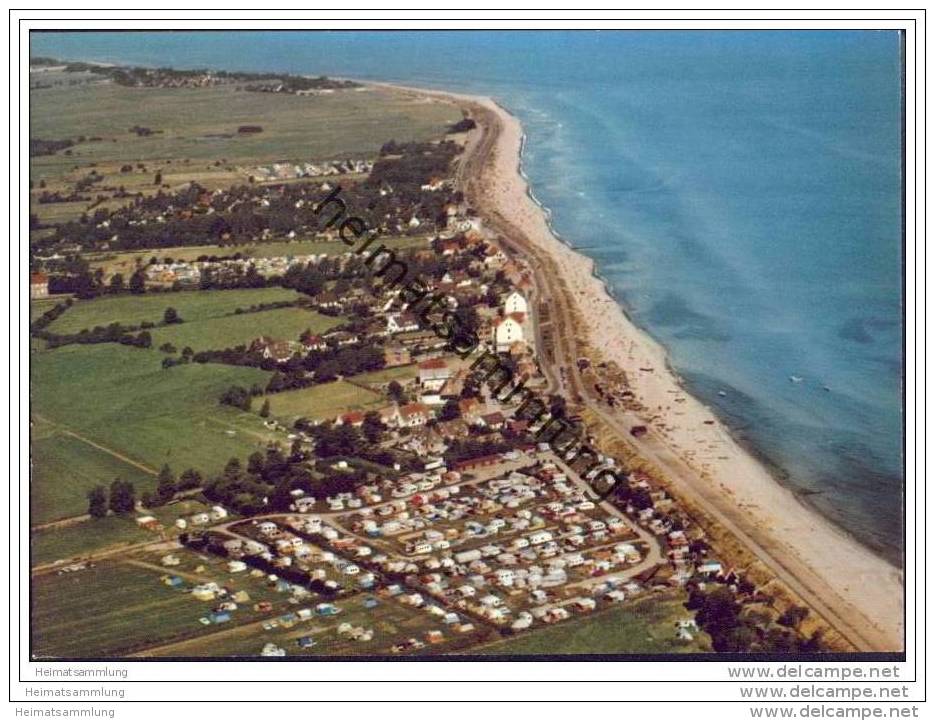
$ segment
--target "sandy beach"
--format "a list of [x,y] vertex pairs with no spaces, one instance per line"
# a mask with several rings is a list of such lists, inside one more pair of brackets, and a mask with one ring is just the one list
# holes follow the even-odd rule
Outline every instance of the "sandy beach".
[[[578,336],[592,348],[602,349],[603,360],[613,362],[626,371],[632,391],[655,419],[632,417],[626,420],[650,424],[653,430],[639,449],[668,472],[675,491],[702,505],[860,651],[902,651],[904,590],[902,572],[807,506],[772,476],[767,468],[736,442],[712,411],[687,392],[668,365],[664,348],[631,321],[594,273],[594,262],[559,240],[550,229],[545,212],[531,197],[520,167],[523,132],[520,121],[489,98],[406,89],[481,108],[493,126],[491,157],[479,165],[481,178],[471,178],[482,214],[500,215],[521,231],[526,242],[549,258],[560,271],[568,295],[586,321]],[[471,139],[465,154],[476,151],[477,137]],[[625,419],[604,414],[606,422],[621,422]]]
[[[811,578],[827,586],[824,599],[838,598],[842,614],[863,616],[867,625],[878,629],[876,650],[902,650],[903,586],[900,571],[843,532],[780,485],[762,464],[737,443],[707,407],[685,391],[677,377],[668,369],[665,350],[629,320],[618,303],[609,296],[603,283],[594,275],[593,261],[555,238],[542,209],[530,198],[526,181],[519,173],[519,157],[523,134],[519,120],[485,98],[482,103],[496,113],[502,125],[492,167],[492,191],[485,198],[524,230],[529,240],[551,255],[563,270],[565,284],[585,317],[589,344],[627,371],[637,398],[649,409],[661,408],[665,426],[661,432],[667,445],[707,480],[727,504],[747,517],[747,524],[758,530],[763,544],[786,555],[784,564],[805,579]],[[653,368],[652,372],[640,372],[639,368]]]

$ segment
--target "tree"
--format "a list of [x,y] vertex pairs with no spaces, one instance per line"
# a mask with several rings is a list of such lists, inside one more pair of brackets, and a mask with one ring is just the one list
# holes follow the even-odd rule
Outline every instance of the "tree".
[[141,294],[145,293],[145,274],[141,268],[138,268],[132,275],[129,282],[129,289],[131,293],[137,294]]
[[261,476],[263,474],[265,467],[265,458],[263,454],[258,451],[255,451],[248,457],[247,470],[251,475]]
[[177,485],[177,491],[189,490],[200,487],[203,481],[201,474],[196,470],[192,468],[189,468],[180,475]]
[[370,411],[365,415],[361,429],[364,436],[370,444],[377,445],[382,439],[385,427],[378,412],[374,411]]
[[120,273],[115,273],[111,278],[109,282],[109,288],[112,293],[117,293],[122,292],[125,288],[125,281],[123,275]]
[[173,498],[177,490],[176,481],[175,477],[168,464],[164,464],[158,476],[156,494],[152,497],[156,505],[163,505]]
[[247,389],[235,385],[230,387],[222,395],[219,402],[223,405],[229,405],[248,412],[250,410],[252,402],[252,397]]
[[270,403],[269,399],[265,399],[259,412],[259,415],[263,418],[268,418],[270,414]]
[[99,485],[93,488],[87,495],[89,504],[88,509],[88,513],[94,518],[101,518],[106,516],[108,508],[107,497],[107,491],[103,486]]
[[162,181],[162,176],[161,172],[156,172],[154,179],[154,184],[157,185],[161,185]]
[[398,403],[406,403],[408,399],[402,386],[397,380],[392,380],[388,385],[387,390],[390,398]]
[[452,399],[448,399],[442,408],[439,414],[439,421],[446,421],[454,420],[460,417],[460,410],[458,402]]
[[117,514],[131,513],[135,508],[136,501],[135,494],[135,489],[132,483],[116,479],[110,486],[109,504],[110,510]]
[[797,626],[808,616],[809,612],[808,608],[792,605],[776,620],[780,625],[792,628]]
[[174,307],[167,307],[164,312],[163,321],[165,325],[177,324],[182,322],[181,318]]
[[242,467],[239,459],[235,457],[231,457],[225,466],[223,473],[223,478],[227,480],[238,480],[242,474]]

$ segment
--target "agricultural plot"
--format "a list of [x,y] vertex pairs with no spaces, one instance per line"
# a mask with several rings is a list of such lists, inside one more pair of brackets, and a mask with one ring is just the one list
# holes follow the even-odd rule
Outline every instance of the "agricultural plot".
[[[424,103],[392,90],[376,88],[315,96],[245,92],[233,86],[194,89],[130,88],[107,82],[73,86],[65,84],[32,92],[29,107],[32,138],[85,140],[54,155],[30,158],[31,178],[36,182],[31,209],[44,222],[60,222],[77,219],[93,202],[37,203],[38,194],[44,190],[67,193],[93,167],[103,178],[88,197],[105,196],[103,207],[117,207],[129,201],[110,197],[121,186],[128,193],[152,194],[160,190],[154,176],[174,188],[194,179],[210,189],[247,181],[251,167],[278,161],[314,161],[374,157],[386,140],[421,141],[442,137],[447,126],[461,118],[457,108],[442,102]],[[242,134],[237,131],[241,125],[260,125],[261,133]],[[134,128],[148,128],[151,134],[139,134]],[[61,79],[69,80],[69,74],[60,73]]]
[[[231,385],[265,385],[271,375],[258,369],[209,364],[186,364],[167,369],[160,367],[163,354],[156,350],[145,350],[114,344],[68,346],[35,355],[31,368],[32,414],[44,422],[44,427],[70,431],[124,460],[157,469],[167,462],[178,473],[191,466],[207,475],[216,472],[233,456],[243,459],[271,438],[252,415],[218,405],[219,395]],[[75,507],[82,502],[94,468],[85,451],[72,462],[69,448],[62,446],[51,459],[41,458],[36,463],[43,471],[33,478],[33,497]],[[89,474],[77,480],[70,470],[72,463]],[[45,517],[56,514],[56,509],[43,506],[39,512]],[[110,482],[113,468],[106,468],[100,481]],[[48,444],[39,444],[32,455],[48,450]]]
[[392,381],[395,380],[402,384],[415,379],[418,375],[418,368],[416,364],[407,365],[381,369],[373,372],[361,374],[354,376],[354,381],[361,384],[374,387],[379,387]]
[[165,343],[170,343],[180,350],[187,346],[196,351],[227,348],[246,345],[262,334],[279,339],[296,340],[306,329],[318,335],[340,323],[341,319],[322,315],[305,309],[291,307],[222,317],[203,321],[187,322],[152,330],[153,346],[158,347]]
[[259,289],[246,289],[178,292],[170,293],[150,293],[142,295],[125,295],[104,297],[86,301],[76,301],[74,305],[48,327],[50,331],[60,334],[76,333],[82,330],[117,322],[127,325],[138,325],[143,322],[161,323],[166,308],[174,307],[185,322],[206,320],[232,314],[238,308],[248,308],[252,305],[295,300],[302,296],[294,291],[281,288],[263,288]]
[[136,649],[179,636],[198,632],[199,606],[192,598],[160,583],[159,575],[150,570],[116,563],[103,563],[95,567],[65,575],[45,574],[33,578],[33,653],[39,657],[107,657],[124,655]]
[[110,516],[68,526],[51,528],[31,533],[30,541],[32,566],[37,566],[67,559],[84,556],[93,552],[157,540],[157,536],[152,532],[139,527],[132,518]]
[[45,298],[41,299],[31,299],[29,302],[30,318],[30,322],[34,321],[46,312],[54,307],[60,300],[56,298]]
[[702,632],[693,629],[691,641],[678,639],[676,623],[692,616],[684,607],[682,599],[645,599],[598,612],[591,615],[478,648],[466,653],[488,655],[548,655],[560,650],[564,654],[629,654],[646,653],[677,654],[710,651],[710,639]]
[[272,415],[289,420],[301,417],[320,419],[332,418],[339,414],[355,410],[362,411],[373,410],[384,404],[384,399],[380,394],[346,381],[337,381],[332,383],[317,385],[306,388],[279,393],[268,396]]
[[87,507],[86,493],[98,485],[108,486],[116,478],[132,482],[139,494],[156,488],[155,474],[147,471],[100,449],[79,438],[60,432],[50,435],[32,440],[32,462],[31,524],[37,525],[63,518],[85,514]]
[[[244,590],[250,601],[238,605],[229,624],[250,623],[288,607],[287,598],[245,574],[235,577],[224,570],[218,562],[194,556],[181,549],[176,555],[182,563],[174,567],[161,566],[159,559],[165,552],[132,557],[124,561],[105,561],[93,567],[67,574],[47,573],[33,577],[34,654],[41,657],[112,657],[144,652],[147,648],[164,646],[180,640],[210,634],[227,627],[222,623],[203,623],[200,619],[209,617],[218,601],[200,600],[187,592],[195,585],[212,582],[229,589],[231,595]],[[253,607],[257,601],[275,599],[274,611],[260,611]],[[163,579],[168,576],[178,576],[180,585],[171,588]]]

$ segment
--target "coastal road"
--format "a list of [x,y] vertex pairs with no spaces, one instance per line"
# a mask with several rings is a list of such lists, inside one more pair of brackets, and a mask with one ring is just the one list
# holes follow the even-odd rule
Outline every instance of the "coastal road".
[[546,374],[550,387],[565,390],[572,400],[589,408],[611,433],[660,468],[674,485],[677,493],[698,506],[760,559],[776,578],[788,587],[857,650],[893,650],[893,639],[837,594],[827,582],[804,563],[790,563],[788,549],[759,528],[743,511],[720,493],[716,485],[693,468],[654,431],[636,440],[627,432],[631,425],[646,422],[634,414],[610,412],[600,400],[591,396],[576,369],[579,356],[573,311],[575,301],[562,284],[560,270],[545,250],[539,247],[498,210],[493,162],[502,121],[493,111],[480,105],[471,108],[481,130],[474,142],[468,145],[458,171],[459,186],[473,206],[479,209],[487,226],[505,239],[506,245],[530,261],[539,295],[549,300],[554,357]]

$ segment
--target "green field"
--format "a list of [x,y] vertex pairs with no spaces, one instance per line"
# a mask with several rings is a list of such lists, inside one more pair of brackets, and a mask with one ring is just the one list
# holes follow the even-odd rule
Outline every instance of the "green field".
[[48,327],[51,332],[62,334],[76,333],[82,330],[117,322],[127,325],[138,325],[145,321],[158,323],[162,321],[164,311],[170,306],[176,309],[183,320],[187,322],[221,317],[233,313],[238,306],[245,309],[252,305],[299,299],[301,295],[290,289],[272,288],[174,292],[170,293],[149,293],[141,295],[125,295],[105,297],[84,301],[76,301],[73,306]]
[[631,654],[646,653],[675,654],[710,651],[710,641],[704,632],[692,632],[695,637],[693,641],[683,641],[676,638],[676,620],[692,618],[692,614],[685,610],[682,600],[659,598],[642,600],[615,607],[549,627],[540,627],[512,638],[481,647],[467,653],[489,655],[612,654]]
[[30,318],[30,322],[32,322],[59,303],[63,299],[59,298],[52,298],[30,299],[29,304]]
[[179,350],[187,346],[196,351],[228,348],[247,344],[262,334],[281,340],[297,340],[306,329],[319,335],[340,323],[341,319],[323,315],[306,309],[290,307],[210,319],[173,325],[152,330],[153,346],[158,347],[167,342],[172,344]]
[[379,386],[395,380],[401,383],[414,379],[418,376],[418,369],[416,363],[407,365],[381,369],[373,372],[361,374],[354,376],[355,382],[367,385]]
[[[178,473],[191,466],[207,474],[218,471],[231,456],[244,458],[272,438],[253,415],[218,405],[219,395],[233,383],[248,387],[256,383],[264,386],[271,374],[257,369],[213,364],[187,364],[168,369],[161,368],[162,353],[114,344],[82,346],[72,345],[34,355],[31,368],[32,414],[50,428],[70,431],[132,461],[156,469],[166,462]],[[71,456],[67,447],[61,446],[49,457],[35,461],[44,472],[33,478],[34,509],[42,519],[57,515],[59,504],[77,508],[83,501],[88,483],[92,483],[94,468],[103,468],[101,482],[111,481],[113,468],[104,466],[100,456],[87,461],[84,448],[74,464],[88,474],[76,478],[69,470]],[[48,449],[48,442],[33,448],[33,456]],[[46,500],[56,504],[51,508],[44,507]]]
[[254,620],[260,616],[249,607],[237,611],[235,621],[223,626],[204,626],[197,620],[210,612],[214,602],[199,601],[188,594],[164,585],[160,579],[162,575],[181,574],[188,586],[204,581],[213,580],[236,589],[248,585],[254,591],[257,583],[243,575],[231,582],[217,565],[194,572],[197,561],[187,563],[185,567],[161,568],[157,555],[136,557],[126,562],[103,561],[94,567],[69,574],[47,573],[33,577],[33,653],[40,657],[115,657],[185,638],[208,634],[247,621]]
[[159,538],[153,533],[138,526],[133,518],[114,516],[108,516],[101,519],[95,519],[63,527],[54,528],[31,533],[30,540],[33,565],[39,565],[80,556],[112,547],[151,542]]
[[[460,119],[460,111],[448,103],[424,101],[385,89],[338,92],[330,95],[310,96],[245,92],[230,86],[195,89],[130,88],[108,82],[77,86],[62,85],[30,92],[31,137],[47,139],[89,139],[70,148],[71,153],[30,158],[31,178],[45,181],[52,191],[71,187],[94,164],[106,187],[124,186],[129,192],[155,193],[154,174],[160,171],[164,182],[174,186],[194,180],[211,189],[245,182],[251,168],[276,161],[313,161],[374,157],[386,141],[430,140],[443,136],[448,125]],[[88,208],[87,202],[32,205],[43,221],[59,222],[75,218]],[[262,125],[263,133],[238,135],[240,125]],[[141,137],[131,130],[135,125],[153,129],[153,135]],[[44,81],[70,80],[69,74],[50,73]],[[126,200],[107,200],[103,207],[118,207]],[[122,164],[132,164],[131,172],[119,172]]]
[[39,525],[53,520],[85,514],[87,510],[86,493],[97,485],[107,485],[116,478],[133,482],[138,494],[156,487],[155,475],[147,472],[99,449],[78,438],[58,432],[46,436],[32,439],[32,464],[31,525]]
[[337,414],[355,410],[374,410],[385,404],[385,399],[378,393],[362,388],[346,381],[337,381],[331,383],[269,395],[270,407],[273,415],[285,419],[292,419],[299,417],[322,419],[334,418]]

